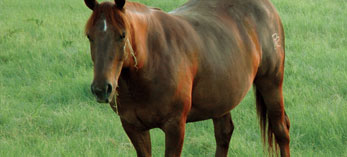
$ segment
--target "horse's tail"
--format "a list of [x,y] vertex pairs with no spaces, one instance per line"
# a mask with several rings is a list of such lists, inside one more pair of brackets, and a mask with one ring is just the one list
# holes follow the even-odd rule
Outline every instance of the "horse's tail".
[[264,145],[268,144],[268,150],[270,154],[273,154],[273,146],[275,146],[276,153],[278,149],[278,145],[275,139],[274,138],[274,133],[272,128],[269,122],[269,118],[266,105],[265,104],[264,99],[261,93],[257,87],[255,87],[256,105],[257,115],[258,115],[261,131],[263,141]]

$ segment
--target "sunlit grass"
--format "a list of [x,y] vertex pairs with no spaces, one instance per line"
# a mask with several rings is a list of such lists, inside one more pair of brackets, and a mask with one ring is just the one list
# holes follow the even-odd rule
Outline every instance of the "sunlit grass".
[[[92,65],[89,53],[89,45],[83,33],[85,23],[91,12],[84,4],[83,0],[74,1],[66,0],[55,1],[51,0],[41,1],[29,0],[25,1],[13,0],[0,0],[0,156],[136,156],[133,148],[121,126],[118,116],[112,111],[108,105],[96,104],[89,90],[92,77]],[[347,5],[345,0],[272,0],[282,18],[286,33],[286,64],[284,89],[286,109],[291,121],[291,151],[294,156],[347,156],[347,40]],[[264,156],[263,149],[260,137],[260,130],[257,122],[253,95],[251,91],[242,103],[232,111],[233,120],[236,128],[232,138],[229,156]],[[187,125],[183,156],[213,156],[215,149],[212,121],[205,121]],[[151,131],[153,156],[164,156],[164,135],[158,128]],[[137,0],[141,2],[168,11],[184,3],[184,0]]]

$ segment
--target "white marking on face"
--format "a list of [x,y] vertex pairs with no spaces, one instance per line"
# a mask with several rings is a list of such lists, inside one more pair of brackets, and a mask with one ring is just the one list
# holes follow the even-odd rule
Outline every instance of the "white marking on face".
[[104,27],[103,31],[106,32],[107,28],[107,26],[106,19],[104,19],[103,23],[104,21]]

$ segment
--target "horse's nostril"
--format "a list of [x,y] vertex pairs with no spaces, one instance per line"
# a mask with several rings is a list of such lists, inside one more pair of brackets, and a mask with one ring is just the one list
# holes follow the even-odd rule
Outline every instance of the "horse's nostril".
[[100,84],[95,84],[94,82],[91,86],[91,91],[96,98],[97,98],[98,102],[101,102],[106,103],[110,101],[108,100],[113,90],[113,88],[112,84],[111,84],[107,82],[105,84],[100,86]]
[[103,88],[105,89],[99,88],[95,85],[93,83],[91,86],[91,90],[92,94],[99,97],[104,95],[107,89]]
[[111,94],[113,89],[111,88],[113,88],[111,84],[109,83],[107,83],[106,89],[107,95],[110,95]]

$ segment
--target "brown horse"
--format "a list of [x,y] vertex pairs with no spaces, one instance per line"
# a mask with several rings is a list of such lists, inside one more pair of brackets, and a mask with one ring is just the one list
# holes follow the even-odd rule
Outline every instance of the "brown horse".
[[98,102],[111,104],[112,109],[119,114],[124,129],[134,146],[138,156],[151,156],[151,146],[149,129],[156,128],[162,129],[165,134],[165,156],[180,156],[182,149],[186,122],[190,122],[213,119],[214,129],[217,146],[216,151],[216,156],[226,156],[234,126],[229,112],[240,103],[253,84],[255,89],[257,108],[264,142],[267,141],[270,149],[279,145],[281,156],[290,156],[289,143],[289,120],[284,110],[282,87],[284,71],[284,33],[281,21],[273,5],[267,0],[191,0],[179,8],[169,13],[137,3],[115,0],[115,3],[107,2],[99,3],[95,0],[85,0],[86,4],[93,12],[86,25],[86,33],[90,41],[92,60],[94,64],[94,78],[91,89]]

